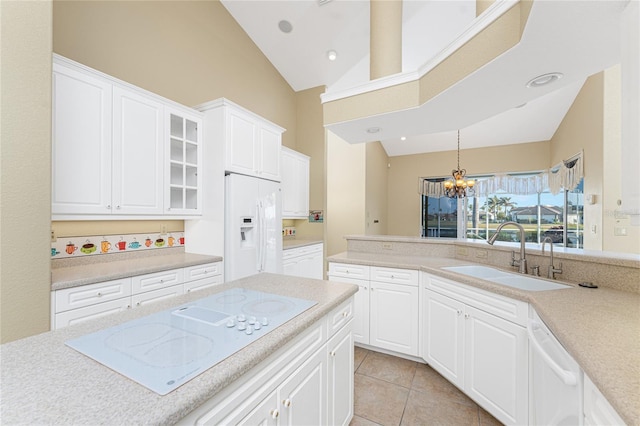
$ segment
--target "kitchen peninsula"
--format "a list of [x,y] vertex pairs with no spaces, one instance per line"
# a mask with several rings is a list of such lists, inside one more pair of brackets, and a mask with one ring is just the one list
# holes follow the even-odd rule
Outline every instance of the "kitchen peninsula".
[[[218,410],[226,405],[218,399],[233,398],[249,380],[265,380],[255,392],[272,385],[275,379],[267,382],[262,372],[281,361],[283,354],[291,359],[291,364],[300,363],[303,372],[307,355],[319,360],[328,380],[321,379],[324,386],[332,384],[331,371],[345,373],[340,368],[345,367],[353,373],[353,348],[350,337],[351,297],[357,290],[356,286],[264,273],[112,315],[12,342],[0,346],[2,385],[0,419],[6,424],[175,424],[203,405],[207,410],[189,418],[190,422],[208,414],[210,403]],[[193,302],[233,288],[240,288],[315,301],[315,305],[204,372],[165,396],[159,395],[66,346],[65,342],[100,330]],[[321,417],[343,414],[333,410],[330,390]],[[340,374],[335,380],[349,380],[353,389],[352,374]],[[307,353],[301,361],[294,351],[303,352],[312,347],[315,354]],[[232,416],[235,404],[225,412],[216,414]],[[347,417],[353,414],[352,400]],[[272,415],[278,415],[278,410],[274,408]]]
[[[514,273],[518,278],[533,279],[516,273],[509,265],[512,251],[519,248],[514,244],[500,243],[493,247],[482,241],[444,240],[386,236],[346,236],[348,251],[328,257],[330,279],[339,282],[362,283],[355,302],[357,313],[362,300],[371,301],[370,313],[384,297],[374,294],[390,289],[401,295],[401,289],[412,288],[421,296],[402,299],[412,306],[420,306],[421,326],[415,333],[420,339],[418,354],[410,353],[415,348],[407,343],[403,352],[411,356],[426,359],[428,349],[425,343],[429,325],[425,318],[427,294],[440,293],[456,298],[452,291],[457,288],[466,288],[467,294],[480,294],[484,304],[490,297],[500,301],[503,316],[511,323],[519,322],[526,337],[527,319],[527,305],[535,310],[585,374],[595,385],[626,423],[630,425],[640,423],[640,343],[640,260],[638,256],[576,251],[561,249],[556,251],[556,259],[563,262],[563,272],[557,281],[545,280],[541,283],[566,284],[566,288],[547,291],[528,291],[451,271],[458,267],[497,268],[504,273]],[[527,246],[527,258],[531,265],[549,265],[549,257],[543,255],[538,245]],[[380,341],[389,341],[388,335],[373,336],[375,316],[372,312],[365,327],[371,332],[371,345],[378,346]],[[595,289],[577,286],[584,281],[590,281],[599,286]],[[354,337],[361,320],[356,316],[354,320]],[[528,423],[524,406],[524,419],[518,423]],[[473,305],[474,301],[467,298],[467,305]],[[521,313],[514,310],[516,306],[522,307]],[[458,316],[465,310],[458,307]],[[527,390],[526,384],[524,390],[525,402]],[[375,315],[384,316],[386,311]],[[524,371],[527,363],[524,356]],[[438,328],[445,325],[438,322]]]

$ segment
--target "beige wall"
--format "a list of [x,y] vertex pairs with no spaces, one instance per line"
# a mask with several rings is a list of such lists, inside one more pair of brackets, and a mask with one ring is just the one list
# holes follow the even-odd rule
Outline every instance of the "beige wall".
[[51,227],[56,237],[72,237],[90,235],[110,235],[123,234],[144,233],[148,232],[153,233],[162,233],[162,227],[166,227],[166,232],[180,232],[184,231],[184,220],[166,220],[146,221],[122,220],[120,221],[60,221],[52,222]]
[[51,98],[51,1],[1,1],[0,6],[0,60],[2,64],[0,110],[0,236],[0,343],[6,342],[47,331],[50,326],[50,250],[49,227],[50,220]]
[[[418,181],[419,177],[438,176],[448,177],[457,163],[457,151],[447,151],[425,154],[390,157],[389,162],[391,166],[389,170],[388,197],[388,235],[420,236],[421,208],[421,197],[418,191]],[[537,142],[522,144],[510,145],[477,149],[461,150],[460,159],[460,165],[467,170],[468,175],[491,173],[543,170],[549,167],[550,142]]]
[[[296,93],[296,108],[297,114],[296,127],[297,131],[296,138],[296,145],[292,148],[310,157],[310,173],[309,206],[310,210],[325,210],[325,132],[323,124],[322,107],[320,100],[320,94],[324,92],[324,87],[317,87]],[[295,220],[296,232],[299,237],[317,237],[322,238],[324,234],[324,223],[311,223],[306,219]]]
[[383,235],[387,234],[387,206],[388,170],[389,159],[384,148],[380,142],[366,143],[366,181],[365,216],[366,220],[365,231],[366,235]]
[[326,195],[325,254],[330,256],[347,250],[347,243],[343,236],[357,234],[365,234],[365,215],[366,159],[365,144],[349,144],[331,132],[327,132],[326,141],[327,145],[326,154]]
[[[595,194],[598,203],[591,205],[585,203],[584,216],[584,248],[592,250],[602,250],[602,225],[603,165],[603,115],[604,73],[599,73],[589,77],[551,140],[551,147],[550,166],[561,162],[584,149],[584,194]],[[595,232],[591,231],[595,226]]]

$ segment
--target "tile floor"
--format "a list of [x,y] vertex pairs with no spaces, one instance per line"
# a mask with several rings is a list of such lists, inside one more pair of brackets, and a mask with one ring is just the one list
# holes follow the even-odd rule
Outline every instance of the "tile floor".
[[427,365],[361,348],[355,346],[355,414],[350,426],[449,425],[468,425],[481,426],[502,424]]

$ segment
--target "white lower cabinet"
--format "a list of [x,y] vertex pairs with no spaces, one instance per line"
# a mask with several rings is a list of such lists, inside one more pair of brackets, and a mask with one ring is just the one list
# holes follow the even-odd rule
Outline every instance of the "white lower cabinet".
[[329,266],[328,279],[334,281],[359,285],[359,291],[355,296],[353,333],[355,342],[417,357],[419,350],[419,274],[417,270],[407,270],[403,269],[346,264],[331,262]]
[[348,425],[353,417],[353,384],[354,376],[353,341],[351,336],[352,300],[350,298],[268,358],[181,420],[178,424],[217,425]]
[[[423,310],[423,356],[429,365],[462,390],[492,415],[505,424],[526,424],[528,420],[528,343],[526,329],[526,303],[514,300],[443,279],[424,274]],[[514,322],[501,318],[502,313],[518,322]]]
[[354,414],[354,383],[352,379],[354,376],[354,343],[352,334],[349,327],[344,327],[332,337],[327,346],[328,356],[328,361],[327,365],[328,373],[328,424],[332,425],[345,426],[349,424]]
[[222,265],[220,261],[206,264],[163,271],[81,286],[58,290],[52,292],[51,311],[51,329],[56,329],[77,323],[97,318],[131,308],[177,296],[189,292],[205,289],[223,283]]
[[370,285],[370,309],[369,314],[370,336],[369,343],[373,346],[413,356],[418,356],[419,296],[418,298],[419,288],[416,281],[415,286],[394,284],[372,281]]
[[286,275],[317,279],[323,279],[323,243],[295,248],[292,248],[283,250],[283,274]]

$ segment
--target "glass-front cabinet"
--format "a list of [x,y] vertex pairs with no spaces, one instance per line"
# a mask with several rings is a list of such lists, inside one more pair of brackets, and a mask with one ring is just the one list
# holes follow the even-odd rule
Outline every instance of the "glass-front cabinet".
[[169,141],[168,170],[168,190],[166,210],[170,215],[190,215],[201,214],[201,184],[202,132],[202,120],[198,117],[190,115],[180,111],[167,109],[167,117]]

